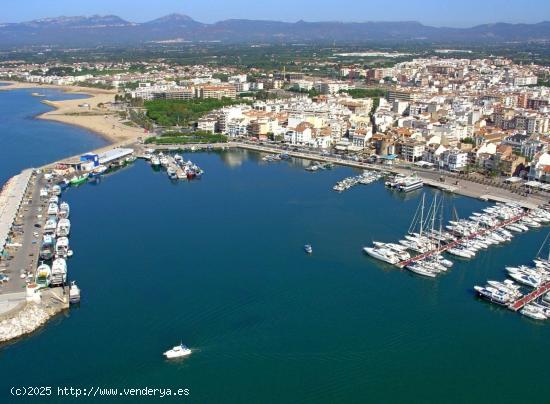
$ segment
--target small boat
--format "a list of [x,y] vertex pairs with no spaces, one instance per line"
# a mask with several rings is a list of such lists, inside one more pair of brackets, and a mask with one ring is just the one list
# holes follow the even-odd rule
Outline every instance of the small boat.
[[71,285],[69,291],[69,300],[71,304],[75,304],[80,302],[80,290],[75,281],[71,281]]
[[305,252],[308,254],[312,254],[313,250],[311,245],[307,244],[304,247]]
[[528,304],[524,306],[524,308],[520,310],[520,313],[530,318],[537,320],[546,320],[548,317],[537,307],[533,305]]
[[49,265],[42,263],[42,264],[38,266],[36,273],[36,284],[40,287],[45,288],[49,286],[50,282],[51,273],[51,269]]
[[70,207],[68,203],[66,202],[62,202],[59,206],[58,213],[58,217],[61,219],[68,219],[68,218],[70,214]]
[[164,356],[168,359],[173,359],[187,356],[191,354],[192,352],[189,348],[181,343],[180,344],[180,345],[175,346],[171,349],[163,353]]
[[88,178],[87,175],[83,175],[79,176],[75,176],[69,180],[69,184],[73,186],[81,185],[82,184],[87,181]]
[[53,185],[51,189],[52,194],[58,196],[60,195],[62,191],[61,186],[57,185]]

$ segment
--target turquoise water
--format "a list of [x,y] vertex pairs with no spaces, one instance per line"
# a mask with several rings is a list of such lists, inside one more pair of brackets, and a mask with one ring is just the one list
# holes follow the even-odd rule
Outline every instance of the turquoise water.
[[[107,177],[98,185],[88,184],[63,195],[71,204],[73,258],[69,263],[70,275],[79,282],[83,292],[81,307],[58,317],[38,332],[0,350],[0,392],[15,384],[35,384],[56,386],[149,387],[190,388],[189,401],[202,403],[283,402],[547,402],[550,395],[548,377],[550,327],[477,300],[471,292],[473,285],[489,278],[504,279],[504,265],[526,263],[537,251],[547,231],[533,231],[516,237],[511,244],[481,253],[474,261],[457,262],[449,273],[434,280],[420,278],[403,271],[381,265],[362,254],[361,247],[373,240],[397,240],[407,229],[422,193],[401,198],[379,184],[357,187],[340,195],[331,191],[332,184],[353,172],[345,167],[313,174],[304,171],[300,161],[264,164],[255,153],[235,152],[187,154],[207,172],[201,181],[173,183],[142,161]],[[182,362],[165,362],[160,353],[182,340],[196,351]],[[482,202],[457,196],[445,202],[456,206],[461,217],[486,205]],[[301,248],[306,243],[312,243],[315,253],[308,257]],[[126,401],[120,397],[105,402]]]
[[[9,91],[0,91],[0,186],[10,177],[29,167],[35,167],[105,145],[106,143],[103,139],[91,132],[55,122],[34,119],[35,116],[51,110],[51,107],[40,102],[45,99],[52,100],[74,99],[87,98],[83,95],[73,94],[67,94],[57,90],[38,88],[40,89],[25,89]],[[46,97],[34,97],[30,95],[34,92],[39,92]]]

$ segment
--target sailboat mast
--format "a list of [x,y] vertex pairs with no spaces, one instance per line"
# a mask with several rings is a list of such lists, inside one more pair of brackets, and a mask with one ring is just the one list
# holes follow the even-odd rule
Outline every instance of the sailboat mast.
[[420,235],[422,235],[423,231],[424,213],[425,193],[424,195],[423,193],[422,197],[421,212],[420,229]]

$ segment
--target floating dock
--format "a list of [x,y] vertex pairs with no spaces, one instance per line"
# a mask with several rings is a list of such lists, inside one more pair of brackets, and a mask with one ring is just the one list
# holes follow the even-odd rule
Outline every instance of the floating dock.
[[518,221],[525,216],[529,212],[525,212],[521,214],[510,219],[504,221],[492,227],[484,229],[474,233],[451,242],[445,245],[438,248],[416,256],[395,265],[399,267],[403,268],[412,263],[422,260],[431,256],[439,254],[451,248],[453,248],[463,242],[474,238],[481,235],[481,236],[496,229],[503,227]]
[[535,300],[549,291],[550,291],[550,280],[528,294],[519,299],[513,303],[509,304],[508,307],[510,310],[517,311],[521,309],[526,305]]

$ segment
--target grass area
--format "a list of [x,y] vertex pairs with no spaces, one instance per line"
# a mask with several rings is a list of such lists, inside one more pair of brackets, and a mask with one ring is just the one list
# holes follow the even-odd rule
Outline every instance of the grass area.
[[196,144],[198,143],[203,144],[226,143],[228,138],[224,135],[198,131],[198,132],[185,133],[169,132],[166,133],[161,136],[149,138],[144,143],[151,144],[163,145],[180,144]]
[[187,126],[196,121],[203,116],[212,111],[223,107],[242,103],[243,101],[228,99],[230,98],[224,98],[220,99],[195,99],[183,101],[184,100],[159,100],[147,101],[143,104],[147,110],[147,117],[154,121],[158,125],[169,127],[174,126]]

